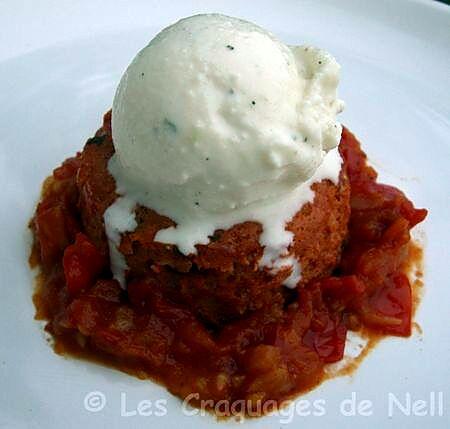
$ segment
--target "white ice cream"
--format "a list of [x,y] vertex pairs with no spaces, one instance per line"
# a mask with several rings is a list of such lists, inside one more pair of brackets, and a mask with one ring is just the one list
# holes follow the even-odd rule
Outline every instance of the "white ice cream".
[[[294,267],[288,285],[293,287],[300,277],[301,268],[288,253],[293,236],[285,230],[285,225],[300,208],[315,196],[309,187],[312,183],[327,178],[337,183],[341,161],[336,149],[342,132],[335,115],[342,110],[342,103],[336,96],[340,67],[330,54],[312,47],[288,47],[266,31],[251,23],[234,18],[214,14],[194,16],[180,21],[162,31],[135,58],[122,78],[114,100],[112,116],[113,139],[116,152],[109,165],[122,197],[117,204],[133,207],[133,202],[149,207],[175,221],[178,226],[158,232],[156,241],[175,244],[183,254],[196,253],[195,244],[207,244],[215,230],[250,220],[260,222],[264,228],[260,243],[266,248],[260,265],[276,270],[285,264]],[[110,231],[120,232],[121,215],[111,216],[111,213],[123,213],[112,206],[105,222]]]

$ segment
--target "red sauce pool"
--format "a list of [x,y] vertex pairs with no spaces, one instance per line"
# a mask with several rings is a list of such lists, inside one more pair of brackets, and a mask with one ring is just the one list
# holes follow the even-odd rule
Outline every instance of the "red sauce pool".
[[[341,260],[333,276],[315,281],[302,288],[278,316],[257,311],[216,331],[205,325],[188,308],[165,297],[162,284],[150,284],[145,281],[133,282],[125,292],[111,277],[108,261],[84,234],[76,203],[78,196],[75,180],[78,169],[78,157],[67,160],[44,184],[42,198],[31,224],[36,240],[29,263],[41,270],[34,298],[37,319],[47,320],[46,329],[55,339],[55,351],[107,364],[139,377],[158,381],[179,397],[184,398],[193,393],[198,394],[192,404],[209,399],[213,405],[222,400],[231,401],[245,400],[241,412],[249,414],[270,403],[260,414],[276,407],[284,400],[313,388],[326,378],[325,368],[327,364],[342,360],[347,330],[358,330],[376,339],[391,335],[408,337],[411,333],[413,311],[418,298],[407,277],[411,266],[421,255],[410,240],[410,229],[423,220],[428,212],[423,209],[416,209],[400,190],[377,182],[375,171],[366,164],[366,157],[354,136],[344,128],[340,148],[350,181],[351,195],[351,212],[348,237]],[[43,265],[42,260],[53,260],[52,264]]]

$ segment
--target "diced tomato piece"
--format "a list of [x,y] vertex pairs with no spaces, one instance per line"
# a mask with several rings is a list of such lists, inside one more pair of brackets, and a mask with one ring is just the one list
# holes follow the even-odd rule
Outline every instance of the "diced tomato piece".
[[58,204],[42,210],[38,210],[35,220],[36,233],[39,240],[40,245],[41,261],[44,266],[49,266],[57,261],[64,250],[73,240],[78,229],[78,225],[76,221],[70,213],[65,208],[62,204]]
[[70,320],[72,327],[76,327],[84,335],[91,335],[98,330],[109,324],[114,312],[116,306],[104,300],[91,297],[82,294],[80,298],[76,298],[68,305],[68,319]]
[[352,184],[358,181],[376,180],[377,175],[376,171],[366,164],[367,158],[366,154],[361,149],[359,142],[351,132],[344,127],[342,132],[341,141],[339,148],[341,154],[345,160],[346,169]]
[[330,320],[327,328],[318,335],[315,336],[314,346],[316,351],[323,361],[329,363],[338,361],[343,358],[347,330],[344,324],[341,323],[337,324]]
[[410,235],[409,230],[410,228],[408,220],[402,217],[399,217],[385,230],[380,240],[380,243],[385,244],[393,245],[402,246],[406,244],[410,241]]
[[360,257],[355,271],[366,283],[367,289],[370,294],[372,294],[373,290],[383,285],[386,279],[398,271],[401,267],[407,255],[408,247],[404,245],[400,246],[381,245],[372,248],[363,253]]
[[429,212],[425,209],[416,209],[413,207],[409,214],[409,215],[408,219],[410,223],[410,227],[412,227],[421,222],[425,219],[428,213]]
[[95,280],[104,268],[105,262],[105,258],[93,244],[88,239],[83,233],[77,234],[75,243],[67,247],[64,253],[63,262],[64,273],[68,290],[71,295],[75,295],[93,285]]
[[400,272],[383,282],[383,286],[378,288],[369,299],[366,306],[362,309],[361,316],[366,324],[383,332],[383,333],[404,336],[409,336],[411,332],[412,297],[410,284],[406,275]]
[[[343,355],[347,330],[339,314],[334,312],[323,302],[323,290],[321,290],[322,282],[316,282],[301,291],[299,298],[299,307],[294,319],[299,316],[305,321],[299,325],[295,324],[296,331],[303,340],[303,344],[307,346],[317,354],[322,362],[334,362],[341,359]],[[348,284],[347,288],[354,288],[359,289],[360,285],[352,279],[347,279]],[[332,278],[328,284],[329,289],[337,292],[338,284]],[[304,319],[303,314],[304,310],[311,315],[309,319]]]
[[366,289],[364,282],[355,275],[348,275],[350,276],[334,277],[329,277],[324,279],[319,282],[320,287],[326,297],[328,297],[334,300],[339,300],[345,303],[350,301],[364,293]]
[[322,329],[318,331],[308,330],[303,338],[303,342],[315,351],[322,360],[324,362],[329,363],[341,360],[344,352],[347,329],[343,323],[334,321],[330,318],[328,318],[326,326]]
[[112,279],[108,280],[104,279],[99,279],[95,284],[89,291],[89,296],[102,299],[106,301],[115,303],[120,304],[120,299],[124,291],[120,286],[119,281]]
[[352,210],[350,224],[351,236],[353,241],[377,241],[390,226],[398,220],[403,219],[406,224],[404,230],[408,230],[425,217],[426,211],[420,210],[416,210],[412,204],[400,190],[387,185],[379,184],[375,182],[358,182],[352,186],[351,204]]
[[154,368],[160,367],[166,360],[170,344],[173,338],[173,334],[155,315],[149,315],[141,316],[139,323],[133,322],[137,317],[132,309],[128,317],[123,318],[121,308],[115,313],[115,320],[108,326],[102,329],[97,329],[92,335],[91,340],[98,348],[118,357],[122,360],[130,359],[135,362],[139,361]]

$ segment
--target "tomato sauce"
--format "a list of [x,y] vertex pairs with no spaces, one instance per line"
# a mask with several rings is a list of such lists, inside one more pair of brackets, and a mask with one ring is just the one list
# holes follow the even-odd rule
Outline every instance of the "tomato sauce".
[[311,282],[291,297],[279,314],[257,310],[241,319],[229,322],[219,330],[203,324],[189,308],[168,298],[164,291],[164,273],[157,279],[146,277],[132,281],[124,291],[111,276],[107,254],[92,243],[83,229],[77,202],[78,192],[75,181],[79,165],[79,156],[66,160],[45,183],[41,200],[31,224],[35,237],[35,243],[30,261],[39,266],[41,271],[34,299],[37,310],[36,317],[47,321],[46,329],[53,335],[56,351],[102,362],[143,378],[151,378],[163,384],[173,393],[183,398],[192,393],[198,393],[197,400],[227,401],[246,400],[243,412],[248,413],[269,400],[277,403],[312,388],[325,379],[325,365],[342,359],[348,330],[370,331],[378,338],[390,335],[408,337],[411,333],[414,295],[408,276],[411,248],[410,229],[426,218],[427,210],[415,208],[400,190],[377,182],[377,172],[366,164],[366,156],[354,136],[344,128],[340,146],[351,187],[351,211],[348,237],[341,259],[332,276]]

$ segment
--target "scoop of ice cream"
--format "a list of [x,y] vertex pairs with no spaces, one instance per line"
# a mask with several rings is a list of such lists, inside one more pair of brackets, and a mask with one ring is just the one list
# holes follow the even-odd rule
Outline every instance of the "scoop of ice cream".
[[341,127],[335,116],[342,108],[342,102],[335,97],[340,65],[327,52],[311,47],[288,47],[260,27],[238,19],[216,14],[196,16],[184,19],[162,31],[135,58],[122,78],[114,100],[112,116],[112,132],[116,153],[108,163],[109,172],[115,177],[119,197],[105,212],[105,227],[110,243],[114,277],[123,281],[126,264],[117,248],[121,233],[135,228],[134,208],[138,205],[148,207],[174,221],[176,225],[157,232],[153,240],[174,245],[185,255],[197,253],[197,244],[207,244],[215,231],[248,221],[258,222],[263,228],[259,239],[264,252],[259,262],[261,268],[274,273],[289,266],[290,274],[283,283],[289,287],[295,287],[301,277],[301,267],[292,250],[294,234],[285,227],[304,204],[315,200],[311,185],[326,179],[338,185],[341,160],[336,147],[341,136]]
[[287,47],[268,32],[253,24],[239,19],[214,14],[194,16],[180,21],[159,33],[135,58],[122,78],[114,100],[112,118],[113,139],[121,174],[146,197],[146,205],[179,222],[187,217],[200,218],[210,213],[226,213],[289,193],[312,176],[328,151],[337,146],[342,128],[334,119],[343,106],[336,96],[339,66],[329,54],[311,47]]

